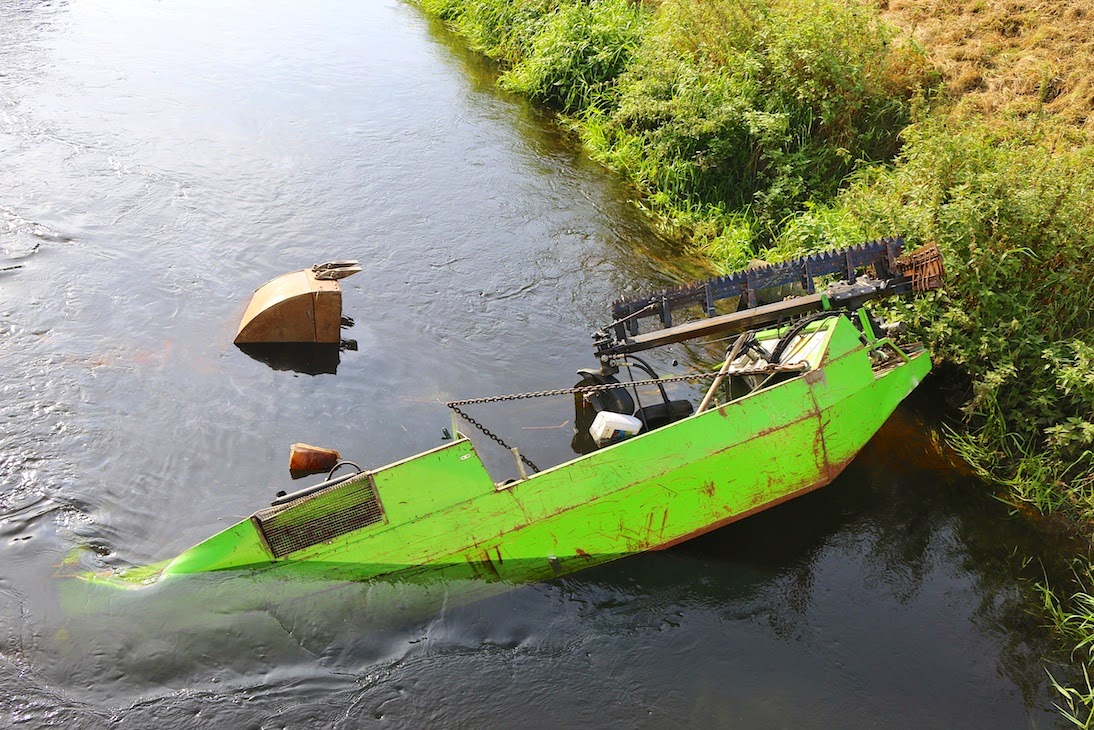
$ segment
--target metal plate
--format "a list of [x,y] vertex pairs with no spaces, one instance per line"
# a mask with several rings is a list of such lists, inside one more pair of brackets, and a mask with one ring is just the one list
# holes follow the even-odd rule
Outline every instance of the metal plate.
[[365,473],[358,477],[287,504],[261,510],[254,515],[253,519],[274,557],[281,558],[294,552],[385,521],[385,517],[371,473]]

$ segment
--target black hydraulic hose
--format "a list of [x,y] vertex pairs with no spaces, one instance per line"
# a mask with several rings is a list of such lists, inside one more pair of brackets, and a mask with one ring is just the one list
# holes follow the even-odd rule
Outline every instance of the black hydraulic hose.
[[[628,377],[632,385],[631,389],[634,395],[635,405],[635,412],[631,415],[636,415],[642,423],[642,428],[647,431],[649,430],[647,421],[642,411],[643,408],[641,402],[637,386],[633,385],[634,381],[633,372],[632,368],[627,368]],[[655,379],[657,377],[654,373]]]
[[[634,361],[638,367],[647,373],[654,379],[659,381],[660,379],[658,375],[647,362],[632,354],[628,356],[629,359]],[[662,383],[658,382],[657,386],[666,405],[669,401],[667,393]]]

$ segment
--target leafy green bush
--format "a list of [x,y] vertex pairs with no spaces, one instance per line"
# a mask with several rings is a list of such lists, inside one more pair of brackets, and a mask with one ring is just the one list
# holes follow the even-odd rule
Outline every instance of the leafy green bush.
[[561,0],[416,0],[424,11],[444,21],[463,37],[473,49],[497,60],[510,64],[518,63],[526,54],[533,40],[539,33],[547,18],[557,9]]
[[[850,243],[894,232],[903,233],[911,246],[936,241],[944,253],[948,273],[945,293],[892,305],[925,339],[937,357],[961,366],[971,379],[969,396],[962,406],[968,429],[953,440],[965,457],[985,475],[1009,485],[1017,498],[1047,512],[1065,505],[1081,517],[1094,518],[1092,447],[1094,432],[1094,227],[1094,148],[1054,134],[1050,126],[1033,123],[955,125],[929,119],[905,130],[906,147],[895,166],[864,169],[832,205],[808,210],[789,222],[771,254],[788,257],[813,247]],[[826,225],[829,220],[852,225]]]
[[642,36],[642,29],[650,13],[641,5],[624,0],[417,0],[423,10],[441,19],[466,39],[470,47],[508,66],[499,81],[503,87],[574,114],[595,103],[603,103],[604,97],[611,94],[615,80],[626,68]]
[[531,38],[526,56],[501,77],[500,84],[507,89],[555,106],[565,112],[580,112],[595,102],[601,103],[612,94],[615,80],[626,68],[639,41],[646,14],[642,7],[625,0],[599,0],[588,3],[580,2],[563,4],[543,22],[535,36]]
[[935,80],[921,52],[892,42],[891,33],[877,20],[876,11],[846,0],[791,1],[787,0],[723,0],[701,3],[684,0],[663,0],[630,69],[620,78],[616,105],[589,108],[585,116],[585,142],[596,156],[634,181],[655,209],[663,210],[678,225],[690,231],[706,221],[709,239],[722,235],[722,227],[738,228],[741,210],[755,217],[753,242],[765,242],[803,201],[830,198],[850,171],[863,162],[890,158],[898,148],[898,133],[910,119],[912,97]]

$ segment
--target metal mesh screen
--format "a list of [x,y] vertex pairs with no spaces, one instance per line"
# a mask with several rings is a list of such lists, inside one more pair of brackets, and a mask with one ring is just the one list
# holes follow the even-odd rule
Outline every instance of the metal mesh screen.
[[365,473],[348,481],[284,505],[267,508],[256,513],[254,519],[276,559],[294,552],[385,520],[371,474]]

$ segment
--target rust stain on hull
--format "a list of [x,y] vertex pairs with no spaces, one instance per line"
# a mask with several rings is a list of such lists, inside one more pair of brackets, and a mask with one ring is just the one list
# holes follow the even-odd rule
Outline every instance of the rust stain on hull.
[[754,508],[733,514],[726,518],[704,525],[699,529],[676,538],[665,543],[648,547],[652,551],[662,551],[667,548],[684,543],[700,535],[704,535],[727,525],[746,518],[782,503],[809,493],[827,485],[831,482],[830,476],[792,493],[766,502]]

